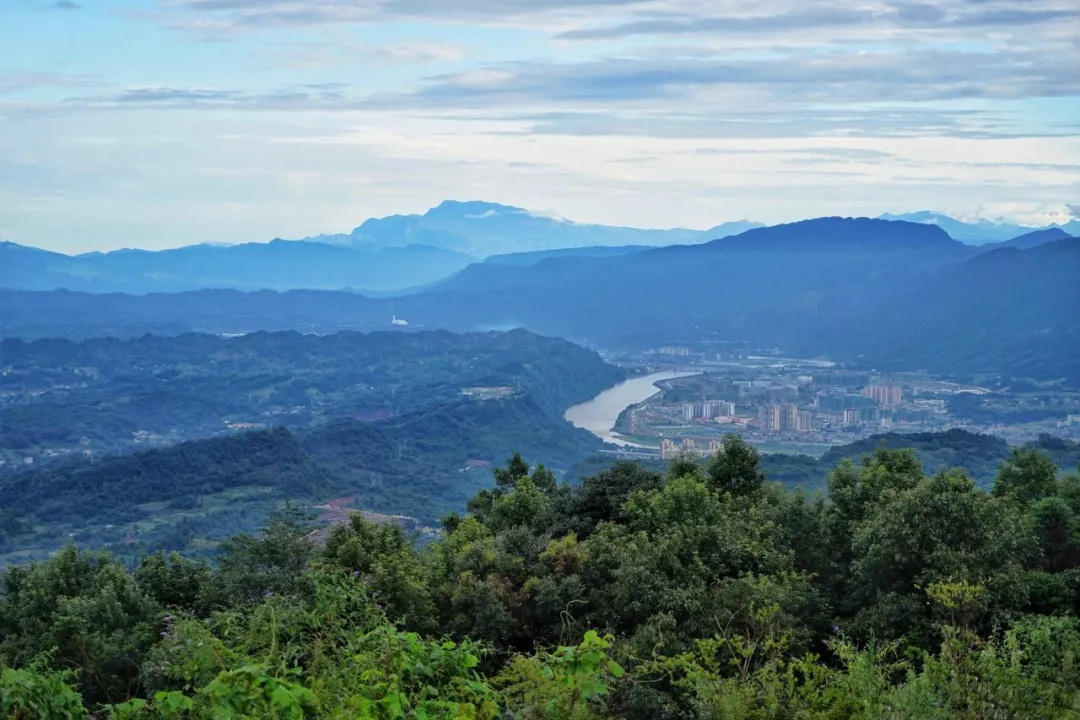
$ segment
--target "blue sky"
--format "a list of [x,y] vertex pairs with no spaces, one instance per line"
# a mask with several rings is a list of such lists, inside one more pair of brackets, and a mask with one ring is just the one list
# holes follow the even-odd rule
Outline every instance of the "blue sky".
[[447,198],[499,201],[584,221],[655,227],[706,227],[741,218],[775,222],[826,214],[867,215],[923,209],[1036,224],[1066,221],[1080,203],[1080,5],[1071,0],[416,0],[5,0],[0,3],[0,239],[66,251],[249,241],[347,231],[368,217],[422,211]]

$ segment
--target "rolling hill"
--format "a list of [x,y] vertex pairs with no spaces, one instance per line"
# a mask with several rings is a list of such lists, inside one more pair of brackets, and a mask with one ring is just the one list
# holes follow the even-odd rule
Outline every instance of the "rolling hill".
[[338,418],[371,420],[403,415],[437,405],[458,402],[474,388],[495,388],[494,395],[528,394],[539,408],[561,422],[565,408],[589,398],[624,378],[624,372],[604,362],[596,353],[556,338],[545,338],[520,330],[515,332],[458,335],[447,332],[302,334],[261,332],[231,339],[191,333],[177,337],[144,336],[126,341],[105,338],[76,342],[55,339],[32,342],[10,339],[0,345],[3,368],[0,380],[4,427],[0,440],[0,473],[6,456],[17,464],[29,457],[39,462],[63,455],[137,450],[150,445],[173,443],[251,427],[282,425],[300,429]]
[[563,419],[565,408],[590,398],[626,376],[591,350],[521,331],[458,335],[447,332],[339,334],[259,333],[233,338],[188,334],[176,337],[104,338],[82,342],[5,340],[0,347],[0,395],[3,425],[0,434],[0,565],[10,549],[45,554],[76,537],[81,544],[115,544],[134,556],[149,548],[185,548],[259,526],[269,508],[288,498],[311,504],[349,495],[364,509],[409,514],[429,523],[450,509],[460,509],[471,494],[490,483],[490,469],[518,449],[559,472],[604,446],[599,439]]
[[565,248],[550,250],[540,250],[528,252],[518,252],[489,256],[483,262],[487,264],[520,266],[527,267],[550,258],[595,258],[614,257],[652,249],[652,246],[627,245],[629,246],[588,246],[576,248]]
[[962,261],[974,252],[933,226],[864,219],[824,218],[751,231],[700,245],[666,247],[607,258],[548,258],[528,267],[511,268],[477,263],[422,294],[407,298],[409,315],[446,326],[466,322],[498,326],[520,324],[545,334],[556,334],[604,346],[624,344],[658,344],[682,338],[718,337],[772,346],[803,346],[806,335],[815,335],[823,317],[848,315],[868,303],[873,303],[902,283],[914,281],[951,262]]
[[516,449],[560,473],[604,446],[598,438],[546,412],[528,393],[499,399],[462,399],[371,423],[344,418],[305,430],[276,428],[184,442],[173,446],[99,458],[76,458],[57,465],[0,476],[0,555],[17,548],[23,557],[44,555],[61,547],[75,536],[84,547],[107,544],[136,555],[149,549],[197,549],[229,534],[259,527],[269,509],[288,499],[311,505],[346,496],[362,509],[413,516],[429,524],[451,510],[461,510],[469,496],[491,484],[491,467],[499,465]]

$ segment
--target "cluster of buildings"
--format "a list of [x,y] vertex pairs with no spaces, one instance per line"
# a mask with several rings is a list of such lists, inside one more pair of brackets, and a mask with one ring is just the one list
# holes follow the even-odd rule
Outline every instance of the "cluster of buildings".
[[802,410],[794,403],[769,403],[758,407],[758,421],[760,429],[764,432],[773,434],[790,432],[807,433],[813,431],[813,416],[809,410]]
[[924,424],[932,421],[934,417],[933,409],[926,406],[904,405],[904,395],[902,387],[897,384],[872,384],[861,388],[857,394],[849,392],[819,393],[815,399],[814,408],[823,422],[844,426],[878,425],[886,428],[894,423]]
[[[676,369],[688,375],[663,384],[664,393],[638,405],[631,416],[634,436],[655,438],[654,443],[667,439],[662,453],[667,459],[684,451],[682,437],[696,437],[698,445],[727,432],[738,432],[751,441],[774,447],[819,447],[887,431],[933,430],[954,427],[992,433],[1013,442],[1024,442],[1046,432],[1061,437],[1080,438],[1080,401],[1057,388],[1040,388],[1038,393],[993,393],[978,385],[937,378],[922,372],[882,372],[842,367],[824,360],[784,357],[779,349],[753,348],[736,341],[702,340],[683,346],[674,344],[628,355],[621,359],[652,371]],[[979,415],[963,414],[964,395],[979,396]],[[1036,419],[1017,423],[1012,417],[1029,414]]]
[[934,414],[928,409],[900,407],[904,400],[901,385],[868,385],[860,389],[858,393],[819,394],[814,398],[812,407],[804,407],[788,402],[770,402],[759,405],[757,409],[757,427],[763,434],[812,433],[820,423],[842,426],[859,426],[871,424],[887,427],[895,422],[917,423],[930,421]]
[[868,385],[860,391],[860,396],[873,400],[875,404],[889,406],[898,405],[902,403],[903,399],[902,387],[898,385]]
[[[873,382],[868,374],[827,370],[804,375],[702,379],[687,381],[692,389],[673,392],[680,400],[654,412],[654,422],[661,435],[680,431],[678,423],[726,424],[762,438],[790,439],[799,442],[821,442],[837,436],[875,428],[890,428],[896,425],[928,425],[944,414],[944,400],[908,399],[902,385],[890,382]],[[716,450],[690,446],[674,437],[662,441],[661,456],[669,459],[687,451],[705,454]],[[707,427],[681,430],[699,437],[721,432]],[[697,393],[700,400],[690,400],[686,394]],[[735,395],[732,400],[714,399],[718,396]],[[664,423],[676,423],[665,428]]]
[[723,448],[723,439],[713,439],[708,441],[707,445],[699,445],[691,438],[683,439],[681,443],[666,438],[661,441],[660,448],[661,458],[666,460],[673,459],[682,454],[691,454],[704,457],[714,455]]
[[677,346],[665,346],[658,349],[660,355],[672,357],[689,357],[691,353],[689,347]]
[[721,400],[710,400],[706,401],[693,403],[684,403],[682,407],[683,418],[688,421],[691,421],[700,419],[709,420],[721,417],[733,417],[736,413],[736,407],[734,403]]
[[894,424],[923,424],[931,422],[945,408],[932,408],[905,400],[903,386],[893,383],[871,383],[867,375],[831,371],[796,378],[785,383],[777,383],[775,378],[731,380],[727,391],[735,393],[742,399],[739,406],[744,412],[738,416],[735,402],[716,399],[680,403],[681,419],[686,422],[712,421],[740,425],[767,435],[809,434],[815,432],[834,432],[841,428],[868,427],[890,427]]
[[[673,345],[653,349],[634,359],[652,370],[675,367],[689,374],[661,385],[664,392],[637,406],[632,417],[633,435],[654,437],[666,459],[688,452],[709,453],[708,441],[730,432],[740,433],[751,441],[774,446],[793,445],[798,447],[821,446],[876,432],[944,427],[949,423],[949,399],[959,392],[979,392],[979,388],[936,380],[924,374],[901,373],[889,374],[838,367],[824,361],[791,359],[761,351],[751,355],[747,349],[717,342],[693,347]],[[696,439],[696,447],[688,447],[683,438]],[[1077,418],[1069,417],[1062,425],[1075,425]]]

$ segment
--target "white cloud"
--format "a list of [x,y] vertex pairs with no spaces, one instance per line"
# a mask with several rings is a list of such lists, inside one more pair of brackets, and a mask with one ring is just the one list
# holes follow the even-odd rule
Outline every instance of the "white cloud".
[[279,67],[295,70],[336,70],[395,64],[417,65],[458,62],[465,58],[468,49],[462,44],[414,40],[374,45],[341,39],[331,42],[307,42],[277,43],[266,53]]
[[[0,68],[0,216],[9,239],[59,247],[163,246],[206,241],[245,241],[347,230],[369,216],[422,211],[448,197],[493,200],[584,221],[651,226],[709,226],[736,218],[780,221],[821,214],[865,214],[933,208],[1022,219],[1059,217],[1076,198],[1080,156],[1080,47],[1075,43],[1075,0],[910,0],[814,0],[191,0],[160,0],[149,13],[107,16],[126,32],[152,30],[162,44],[161,55],[109,57],[70,76],[70,66]],[[65,58],[66,48],[49,36],[54,57]],[[71,22],[94,11],[89,3]]]
[[[485,199],[528,208],[552,208],[576,221],[649,226],[707,227],[741,217],[777,222],[825,214],[866,214],[940,207],[1022,215],[1075,198],[1075,172],[1051,169],[1065,162],[1080,164],[1080,138],[834,138],[824,147],[820,138],[716,138],[641,138],[633,136],[537,136],[520,133],[520,122],[449,119],[365,112],[313,113],[216,113],[212,131],[199,112],[175,110],[165,122],[151,109],[127,110],[121,124],[116,113],[87,113],[79,118],[85,143],[61,137],[67,118],[35,119],[7,125],[13,132],[0,141],[0,212],[11,240],[75,249],[129,246],[158,247],[208,241],[242,242],[349,230],[368,216],[420,212],[448,197]],[[650,163],[620,162],[641,153],[647,147]],[[1000,161],[990,168],[980,164],[989,156]],[[159,133],[168,125],[168,141]]]

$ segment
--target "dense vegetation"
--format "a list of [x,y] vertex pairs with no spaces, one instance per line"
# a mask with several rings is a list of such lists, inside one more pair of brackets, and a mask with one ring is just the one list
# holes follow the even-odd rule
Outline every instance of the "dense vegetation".
[[495,486],[474,496],[466,516],[447,516],[441,539],[418,548],[399,526],[369,524],[358,516],[333,530],[320,549],[309,544],[307,519],[294,506],[274,515],[263,532],[229,540],[216,566],[157,553],[129,572],[106,556],[66,549],[47,561],[7,569],[0,596],[0,713],[7,718],[84,717],[87,710],[112,718],[867,718],[1072,718],[1080,709],[1080,475],[1062,475],[1046,455],[1034,449],[1014,450],[1000,467],[990,493],[979,489],[962,468],[926,475],[910,451],[881,448],[857,462],[845,460],[829,474],[827,498],[787,492],[763,476],[756,451],[734,436],[705,464],[681,457],[662,475],[626,461],[570,487],[542,467],[530,468],[517,456],[495,472]]
[[[857,460],[883,446],[889,449],[909,449],[927,474],[954,467],[963,467],[979,487],[989,489],[992,485],[1000,464],[1009,458],[1012,448],[1003,440],[994,436],[954,429],[942,432],[914,433],[883,433],[832,448],[819,458],[801,454],[761,454],[760,465],[770,479],[790,489],[798,487],[806,491],[825,490],[830,471],[844,459]],[[1034,442],[1022,447],[1045,452],[1058,467],[1069,468],[1080,466],[1080,443],[1043,434]],[[616,462],[609,456],[592,456],[572,467],[568,474],[571,478],[594,474],[610,468]],[[643,461],[642,465],[654,470],[663,470],[666,464],[658,461]]]
[[[993,436],[954,429],[936,433],[885,433],[831,449],[820,458],[818,464],[823,476],[833,466],[847,458],[854,459],[873,452],[880,446],[892,449],[911,448],[928,474],[955,467],[963,467],[979,486],[990,488],[1001,464],[1011,456],[1013,449],[1003,440]],[[1080,443],[1042,434],[1036,441],[1024,447],[1046,453],[1059,467],[1072,468],[1080,464]]]
[[[418,524],[432,525],[442,514],[464,508],[469,497],[488,485],[491,465],[511,446],[540,461],[557,475],[570,481],[609,470],[617,460],[594,454],[601,444],[593,435],[553,420],[526,395],[499,399],[458,401],[379,421],[338,420],[305,430],[252,431],[103,459],[84,458],[0,478],[0,561],[41,556],[62,546],[70,535],[85,547],[108,547],[130,562],[144,552],[162,548],[210,554],[226,536],[259,527],[270,510],[288,499],[308,505],[322,504],[333,498],[351,497],[353,508],[415,517]],[[952,467],[965,467],[978,486],[988,488],[1012,449],[997,438],[955,430],[943,433],[884,434],[833,449],[820,459],[802,455],[765,454],[759,463],[770,479],[789,489],[824,490],[831,469],[845,458],[857,459],[879,447],[910,448],[927,474]],[[1080,465],[1080,444],[1047,436],[1026,447],[1046,453],[1060,468]],[[640,463],[649,470],[663,471],[667,463],[657,460]]]
[[334,482],[327,472],[313,464],[286,429],[277,429],[183,444],[129,456],[112,456],[97,462],[71,463],[50,471],[24,473],[0,486],[0,503],[9,510],[43,519],[57,519],[71,516],[119,522],[124,521],[131,506],[152,502],[183,500],[191,496],[214,493],[240,486],[263,485],[291,490],[301,496],[324,494],[334,489]]
[[49,467],[16,473],[0,479],[0,553],[15,551],[32,556],[59,548],[71,533],[88,546],[114,545],[127,558],[147,549],[212,550],[206,541],[220,541],[225,535],[258,527],[271,507],[287,499],[312,504],[347,496],[361,509],[414,516],[420,523],[433,523],[444,513],[464,507],[470,495],[489,483],[491,465],[510,447],[516,447],[562,474],[574,463],[603,446],[598,438],[550,415],[527,394],[485,400],[464,398],[379,421],[337,420],[306,430],[276,429],[239,433],[102,459],[82,457]]
[[514,447],[562,471],[602,446],[597,438],[564,422],[563,411],[619,381],[624,375],[594,353],[559,339],[516,331],[456,335],[446,332],[339,333],[327,336],[261,332],[235,339],[196,334],[131,339],[5,341],[0,349],[0,562],[56,550],[70,536],[93,547],[111,546],[128,558],[152,547],[205,551],[229,534],[258,527],[270,508],[288,498],[309,504],[348,495],[363,509],[406,514],[428,523],[463,504],[485,481],[488,466]]
[[622,371],[603,362],[597,354],[560,339],[542,337],[521,330],[503,333],[387,332],[364,334],[344,332],[326,336],[262,332],[234,339],[195,334],[172,337],[146,336],[126,341],[95,339],[77,343],[65,340],[5,341],[0,349],[0,409],[3,413],[0,458],[35,456],[40,463],[42,451],[113,451],[214,435],[233,427],[254,425],[304,427],[337,418],[374,419],[390,417],[460,400],[463,392],[475,387],[505,387],[511,392],[529,394],[540,408],[558,420],[567,407],[589,398],[623,378]]
[[312,457],[341,474],[360,507],[387,512],[397,512],[432,520],[453,509],[461,509],[472,494],[490,482],[490,468],[511,446],[546,464],[562,476],[576,462],[603,446],[598,438],[561,420],[553,422],[529,396],[496,400],[458,402],[373,423],[338,421],[319,426],[302,435],[302,444]]

